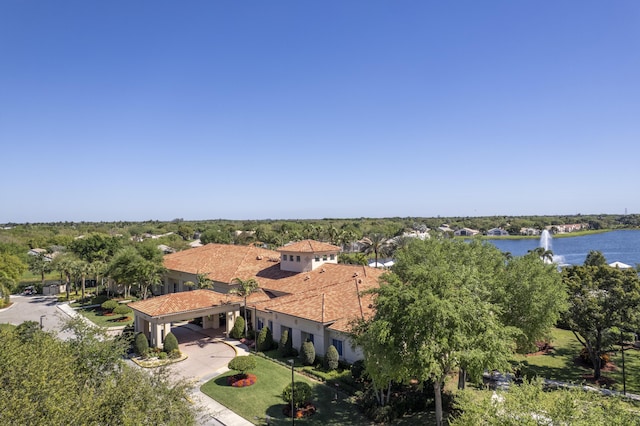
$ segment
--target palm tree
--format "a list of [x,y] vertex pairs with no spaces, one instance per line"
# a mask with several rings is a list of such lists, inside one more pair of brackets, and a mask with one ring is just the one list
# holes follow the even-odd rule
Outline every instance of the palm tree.
[[543,247],[538,247],[536,248],[527,252],[529,253],[538,256],[543,262],[548,263],[552,263],[553,261],[553,252],[550,250],[546,249]]
[[45,274],[46,274],[52,271],[51,261],[45,257],[45,253],[38,253],[37,255],[28,257],[29,271],[35,274],[39,274],[41,277],[41,281],[43,287],[45,283]]
[[236,284],[239,286],[231,289],[229,293],[238,295],[244,298],[244,308],[245,330],[245,337],[248,333],[247,308],[247,297],[259,289],[259,284],[254,278],[250,278],[245,280],[235,277],[231,282],[231,284]]
[[368,237],[364,237],[361,241],[364,245],[362,251],[366,254],[370,254],[374,252],[376,267],[378,263],[378,258],[379,254],[384,254],[388,248],[388,240],[383,234],[375,233]]
[[187,286],[190,287],[194,287],[197,289],[209,289],[213,287],[213,280],[212,280],[204,273],[196,273],[196,275],[197,279],[195,283],[191,281],[188,281],[183,284]]
[[64,254],[57,256],[54,261],[54,265],[55,269],[65,276],[66,280],[66,291],[67,301],[70,297],[70,293],[71,279],[73,272],[73,263],[77,260],[76,256],[72,253],[64,253]]

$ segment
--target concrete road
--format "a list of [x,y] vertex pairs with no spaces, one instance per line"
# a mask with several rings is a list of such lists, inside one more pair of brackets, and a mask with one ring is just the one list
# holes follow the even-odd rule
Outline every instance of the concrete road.
[[61,328],[68,317],[57,308],[57,297],[53,296],[32,295],[28,296],[13,295],[9,298],[13,304],[10,307],[0,310],[0,323],[8,323],[18,325],[25,321],[34,321],[42,324],[44,330],[57,332],[61,338],[68,338],[70,334],[60,332]]

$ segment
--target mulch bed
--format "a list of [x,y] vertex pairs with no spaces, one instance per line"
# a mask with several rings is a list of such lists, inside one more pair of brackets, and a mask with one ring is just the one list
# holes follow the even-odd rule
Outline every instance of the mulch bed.
[[[305,402],[302,406],[297,408],[295,416],[297,418],[301,418],[308,417],[316,413],[316,408],[314,404],[310,402]],[[286,404],[283,408],[283,414],[288,417],[291,417],[291,406]]]

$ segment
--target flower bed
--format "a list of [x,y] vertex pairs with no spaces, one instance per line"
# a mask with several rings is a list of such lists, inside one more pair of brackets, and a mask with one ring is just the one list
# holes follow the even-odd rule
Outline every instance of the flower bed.
[[257,382],[257,377],[252,374],[240,374],[236,375],[230,376],[227,379],[227,383],[234,387],[245,387],[253,385]]
[[[308,417],[316,413],[316,408],[314,404],[310,402],[305,402],[301,407],[296,408],[295,417],[298,418]],[[291,406],[287,404],[283,408],[283,414],[288,417],[291,417]]]

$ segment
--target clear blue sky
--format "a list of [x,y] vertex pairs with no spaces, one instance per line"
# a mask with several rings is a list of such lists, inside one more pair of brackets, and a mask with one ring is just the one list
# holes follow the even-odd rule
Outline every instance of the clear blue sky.
[[11,222],[128,220],[310,218],[341,217],[532,215],[640,212],[640,1],[625,1],[425,1],[48,1],[4,0],[0,2],[0,223]]

